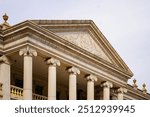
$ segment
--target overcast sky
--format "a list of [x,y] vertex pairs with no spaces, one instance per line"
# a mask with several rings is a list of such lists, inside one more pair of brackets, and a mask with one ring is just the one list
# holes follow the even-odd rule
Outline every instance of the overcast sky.
[[[76,19],[92,19],[103,33],[112,45],[122,58],[132,71],[135,76],[130,80],[137,79],[138,88],[142,88],[142,84],[146,82],[147,86],[148,92],[150,92],[150,79],[149,81],[150,75],[150,38],[149,40],[150,34],[150,0],[0,0],[0,17],[6,12],[9,16],[9,23],[12,25],[16,24],[28,19],[49,19],[47,20],[56,19],[69,19],[67,20]],[[1,24],[3,22],[2,17],[0,20]],[[129,81],[130,85],[133,82]]]

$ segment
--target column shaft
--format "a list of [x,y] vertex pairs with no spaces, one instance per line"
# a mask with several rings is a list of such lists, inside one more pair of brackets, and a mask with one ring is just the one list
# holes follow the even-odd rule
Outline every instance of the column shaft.
[[96,76],[95,76],[91,74],[86,76],[87,82],[87,100],[94,100],[94,81],[98,81],[97,80]]
[[24,55],[24,83],[23,98],[25,100],[32,100],[32,56],[30,56],[26,55],[25,57]]
[[33,80],[32,76],[33,78],[32,73],[32,68],[33,64],[32,66],[33,63],[32,56],[37,56],[37,54],[36,50],[33,49],[28,46],[24,48],[19,51],[19,55],[24,57],[24,68],[23,77],[24,81],[23,86],[23,99],[26,100],[32,100],[32,78]]
[[103,100],[109,100],[110,98],[110,88],[108,87],[103,87]]
[[77,86],[76,75],[79,74],[80,74],[80,70],[77,68],[73,66],[74,67],[71,67],[67,68],[67,69],[69,73],[69,100],[76,100],[77,96],[76,95],[77,91],[77,87],[76,84]]
[[48,67],[48,100],[56,100],[56,66],[60,66],[60,61],[54,58],[51,58],[46,61],[49,66]]
[[56,100],[56,66],[53,65],[49,65],[48,70],[48,100]]
[[118,96],[118,100],[123,100],[123,93],[118,93],[117,98]]
[[112,83],[111,83],[107,81],[106,81],[102,83],[101,86],[102,88],[103,86],[103,100],[109,100],[110,98],[110,88],[114,87],[113,86]]
[[77,89],[76,84],[77,86],[76,79],[76,75],[72,73],[69,75],[69,100],[76,100],[76,96],[77,98],[76,93]]
[[117,94],[118,100],[123,100],[124,98],[124,93],[128,92],[127,91],[127,89],[125,88],[121,88],[123,87],[117,89]]
[[88,81],[87,84],[87,100],[94,100],[94,82],[92,81]]

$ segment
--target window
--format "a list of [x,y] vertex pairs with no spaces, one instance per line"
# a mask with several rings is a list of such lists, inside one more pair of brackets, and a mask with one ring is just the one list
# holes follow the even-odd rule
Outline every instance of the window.
[[23,88],[23,80],[19,79],[15,79],[15,86],[22,88]]
[[36,85],[35,88],[35,94],[43,95],[43,86]]

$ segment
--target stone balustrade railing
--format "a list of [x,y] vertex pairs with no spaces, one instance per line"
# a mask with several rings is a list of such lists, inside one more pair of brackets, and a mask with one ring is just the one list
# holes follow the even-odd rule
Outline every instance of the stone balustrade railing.
[[11,98],[14,99],[23,99],[23,89],[18,87],[14,86],[11,85],[11,91],[10,89],[11,93]]
[[37,94],[33,94],[33,100],[46,100],[49,99],[45,96],[42,96]]
[[[15,86],[11,85],[11,99],[13,99],[22,100],[23,98],[23,89]],[[45,96],[40,95],[36,94],[33,93],[33,100],[46,100],[49,99]]]
[[2,92],[2,88],[3,84],[1,82],[0,84],[0,98],[4,97],[3,96]]

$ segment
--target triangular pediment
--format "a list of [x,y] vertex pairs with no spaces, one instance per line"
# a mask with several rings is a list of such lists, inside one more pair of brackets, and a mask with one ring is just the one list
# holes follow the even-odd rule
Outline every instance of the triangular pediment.
[[77,47],[86,51],[92,54],[98,58],[100,58],[104,61],[112,66],[118,67],[132,76],[133,75],[131,71],[125,63],[114,49],[105,37],[92,20],[33,20],[31,21],[37,24],[43,28],[50,30],[52,32],[63,39],[71,43]]
[[[110,44],[105,37],[96,26],[93,21],[89,20],[29,20],[31,21],[26,21],[22,23],[16,25],[3,32],[5,34],[6,32],[6,34],[15,30],[17,29],[15,28],[22,30],[28,29],[34,33],[38,35],[36,36],[42,36],[42,35],[58,42],[60,39],[61,41],[61,43],[67,44],[66,47],[70,46],[69,48],[76,50],[86,57],[91,58],[91,60],[98,61],[102,63],[109,68],[118,70],[127,74],[128,74],[130,78],[133,75],[131,71],[121,58],[113,48]],[[25,28],[20,28],[23,27]],[[81,49],[81,53],[80,51]]]

